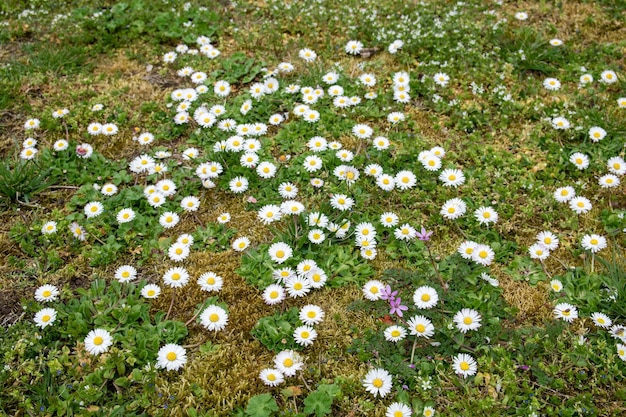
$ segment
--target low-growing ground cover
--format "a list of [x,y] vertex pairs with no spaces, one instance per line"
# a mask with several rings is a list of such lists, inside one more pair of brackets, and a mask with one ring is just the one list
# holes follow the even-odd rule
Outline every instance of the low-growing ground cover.
[[73,2],[58,10],[52,2],[9,2],[2,6],[0,88],[2,217],[0,299],[0,409],[8,415],[395,416],[424,415],[623,415],[626,350],[624,256],[626,97],[624,7],[612,2],[545,3],[344,1],[175,3],[136,0],[124,2]]

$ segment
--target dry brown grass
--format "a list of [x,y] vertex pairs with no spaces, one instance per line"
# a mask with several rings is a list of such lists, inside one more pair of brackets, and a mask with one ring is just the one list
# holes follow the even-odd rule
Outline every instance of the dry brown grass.
[[[231,416],[234,408],[246,403],[250,397],[270,390],[258,378],[258,374],[262,369],[273,366],[273,354],[251,337],[250,332],[257,320],[273,313],[273,309],[263,303],[259,293],[250,288],[242,278],[230,273],[219,298],[229,303],[229,326],[223,332],[207,335],[216,348],[208,353],[192,352],[190,361],[180,374],[161,373],[157,381],[157,389],[166,397],[172,395],[177,398],[174,404],[168,404],[173,416],[190,407],[213,411],[218,416]],[[346,307],[354,300],[361,297],[360,290],[353,288],[323,289],[310,295],[304,300],[286,300],[289,305],[301,306],[307,303],[319,305],[326,313],[325,321],[317,326],[319,336],[313,346],[304,352],[305,366],[302,378],[293,381],[295,388],[306,396],[309,388],[313,389],[320,380],[330,381],[339,376],[351,378],[358,382],[365,370],[356,357],[345,355],[345,350],[351,343],[354,337],[353,326],[358,323],[359,328],[375,326],[376,319],[362,312],[346,311]],[[190,387],[196,385],[201,387],[201,395],[191,395]],[[206,330],[200,330],[202,340],[207,337]]]

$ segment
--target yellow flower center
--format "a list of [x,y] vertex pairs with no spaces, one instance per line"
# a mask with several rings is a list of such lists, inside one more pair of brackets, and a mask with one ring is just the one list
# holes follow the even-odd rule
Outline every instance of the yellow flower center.
[[42,317],[42,321],[45,322],[46,322],[50,321],[51,317],[50,315],[45,315]]
[[452,181],[456,180],[456,176],[455,175],[451,175],[447,178],[451,181]]
[[177,255],[181,255],[183,253],[183,249],[181,248],[177,248],[175,252],[176,252]]
[[287,358],[283,361],[283,365],[286,367],[290,367],[293,366],[293,360],[291,358]]
[[45,290],[42,294],[44,298],[50,297],[52,295],[51,291],[47,290]]
[[484,218],[490,218],[491,216],[492,215],[488,212],[484,212],[483,215]]
[[591,239],[590,242],[592,245],[596,245],[598,244],[598,240],[596,239]]
[[130,276],[130,272],[128,271],[123,271],[121,275],[122,275],[123,278],[129,278]]
[[374,286],[370,288],[370,292],[373,294],[377,294],[379,291],[378,287]]
[[297,290],[301,290],[303,287],[302,283],[298,282],[297,281],[294,285],[294,289]]
[[268,380],[270,381],[274,381],[276,380],[276,376],[273,374],[269,374],[267,377]]
[[182,276],[178,273],[174,273],[172,276],[172,280],[175,280],[176,281],[180,279],[181,277]]
[[394,412],[393,417],[402,417],[405,415],[402,413],[403,412],[399,410]]
[[210,321],[215,323],[216,322],[219,320],[219,315],[215,313],[214,313],[210,315],[209,318]]
[[278,297],[279,295],[280,294],[276,291],[272,291],[270,294],[270,298],[272,298],[273,299]]
[[98,209],[98,207],[94,205],[95,206],[93,206],[90,208],[91,212],[96,212]]
[[280,251],[277,251],[275,256],[278,258],[283,258],[285,256],[285,252],[282,250],[278,250]]
[[479,253],[480,258],[484,258],[483,259],[487,257],[488,255],[487,251],[484,251],[484,250],[480,252]]
[[122,217],[125,219],[128,219],[130,216],[130,214],[128,213],[124,213]]
[[305,339],[308,338],[309,338],[310,334],[308,331],[304,331],[301,333],[301,337]]
[[605,322],[605,320],[603,318],[599,317],[598,319],[597,317],[597,322],[600,324],[604,324]]
[[472,324],[473,321],[471,317],[466,317],[463,319],[463,323],[466,325],[468,325]]
[[614,169],[619,170],[621,166],[622,165],[618,163],[614,163],[613,166]]
[[310,311],[307,313],[307,317],[310,318],[314,318],[316,317],[316,313],[314,311]]
[[432,297],[428,294],[425,293],[421,295],[421,300],[424,302],[428,302],[431,298]]
[[166,356],[166,359],[169,361],[173,361],[177,359],[177,356],[175,352],[168,352]]
[[464,361],[463,360],[460,365],[461,370],[466,371],[470,369],[470,364]]
[[391,336],[394,337],[398,337],[402,334],[401,333],[399,330],[395,329],[393,331],[392,329]]
[[447,211],[449,211],[447,212],[451,214],[454,213],[456,211],[454,207],[449,207]]
[[415,328],[418,333],[423,333],[426,329],[424,325],[420,323],[421,324],[416,325],[416,327]]
[[103,337],[97,336],[93,339],[93,344],[97,345],[101,345],[104,341]]
[[584,207],[584,203],[581,201],[580,200],[577,204],[577,206],[581,208]]
[[373,386],[377,388],[381,388],[383,386],[383,382],[380,378],[376,378],[372,383]]
[[155,290],[151,289],[147,291],[147,295],[150,297],[152,297],[156,294]]
[[211,285],[215,284],[215,279],[212,277],[211,277],[207,279],[207,284]]

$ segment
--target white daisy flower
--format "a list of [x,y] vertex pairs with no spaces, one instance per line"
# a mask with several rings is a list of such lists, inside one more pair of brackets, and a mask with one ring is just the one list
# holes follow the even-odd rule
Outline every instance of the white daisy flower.
[[456,313],[453,319],[458,330],[460,330],[463,334],[470,330],[477,330],[481,325],[481,317],[478,312],[472,309],[464,308]]
[[107,331],[103,329],[99,328],[90,331],[87,335],[84,340],[85,349],[92,355],[97,355],[106,352],[112,344],[113,340],[111,334]]
[[186,352],[185,348],[179,345],[175,344],[167,344],[159,349],[157,356],[157,368],[164,368],[168,370],[177,370],[181,368],[186,364],[187,360]]
[[553,313],[554,312],[555,317],[571,323],[578,317],[578,312],[576,307],[570,304],[566,303],[560,303],[555,306]]
[[367,391],[376,396],[384,397],[391,391],[392,387],[392,378],[390,374],[385,370],[381,368],[376,368],[369,371],[365,376],[363,380],[363,385]]
[[220,331],[224,329],[228,322],[228,315],[226,311],[222,307],[214,305],[210,305],[204,310],[200,316],[200,320],[202,325],[209,331]]

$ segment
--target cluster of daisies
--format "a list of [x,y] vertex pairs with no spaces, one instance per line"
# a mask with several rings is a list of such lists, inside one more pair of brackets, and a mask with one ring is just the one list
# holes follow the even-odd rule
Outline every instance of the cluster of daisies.
[[[167,344],[160,349],[157,355],[157,368],[163,368],[169,370],[179,370],[186,362],[186,352],[184,347],[174,344]],[[84,338],[84,347],[91,355],[97,355],[107,352],[113,344],[113,335],[107,329],[97,328],[90,331]],[[218,305],[208,305],[199,315],[201,325],[210,331],[222,331],[228,323],[228,312],[222,307]],[[164,274],[163,279],[164,284],[175,289],[184,287],[189,281],[190,275],[184,268],[171,268]],[[223,285],[223,278],[212,272],[206,272],[198,277],[197,283],[202,291],[213,292],[219,292]],[[47,303],[57,301],[60,291],[56,286],[47,284],[35,289],[35,299],[40,302]],[[57,318],[57,311],[53,308],[43,308],[36,313],[34,317],[35,324],[42,329],[53,324]],[[121,283],[128,283],[137,279],[138,275],[137,269],[130,265],[123,265],[118,268],[114,275],[115,279]],[[157,299],[161,293],[161,286],[154,284],[144,284],[141,289],[141,295],[147,299]],[[305,314],[308,319],[307,323],[319,321],[323,318],[323,311],[315,310],[314,317]]]
[[[575,189],[571,184],[556,188],[552,196],[558,203],[567,203],[568,207],[577,215],[583,215],[589,213],[593,207],[590,198],[577,194]],[[626,173],[626,163],[622,156],[616,155],[608,158],[604,163],[608,171],[597,178],[598,184],[602,189],[614,189],[621,184],[620,178]],[[600,328],[609,330],[612,337],[618,339],[617,348],[618,356],[626,362],[626,326],[614,324],[608,316],[599,312],[593,312],[590,317],[594,324]],[[529,256],[542,262],[550,256],[559,246],[559,237],[550,231],[542,231],[536,237],[536,242],[528,248]],[[580,242],[581,248],[592,253],[592,266],[595,254],[607,247],[607,238],[600,234],[590,233],[582,236]],[[555,318],[563,320],[570,323],[579,318],[577,307],[569,303],[561,302],[556,305],[553,311]],[[584,153],[576,151],[569,156],[569,162],[582,172],[590,166],[590,156]],[[592,126],[587,129],[586,137],[594,144],[603,141],[610,134],[602,126]],[[571,122],[563,115],[545,119],[555,130],[566,131],[573,127]],[[618,76],[615,71],[608,69],[600,73],[599,82],[607,86],[618,82]],[[595,77],[582,66],[578,85],[579,89],[591,86]],[[559,91],[562,86],[561,80],[553,77],[543,79],[543,87],[550,92]],[[549,284],[553,291],[560,293],[563,289],[563,283],[557,279],[552,279]],[[617,98],[617,108],[626,109],[626,98]],[[519,12],[514,16],[519,20],[526,20],[529,15],[525,12]],[[564,44],[560,39],[553,39],[549,43],[556,48]],[[577,126],[574,130],[585,130],[584,126]]]
[[[345,149],[342,143],[317,136],[305,139],[308,152],[299,163],[289,166],[276,163],[263,146],[263,138],[290,120],[318,123],[323,117],[318,109],[343,109],[362,105],[362,99],[376,100],[377,77],[370,73],[359,74],[354,82],[364,90],[362,95],[347,95],[340,71],[330,71],[321,76],[319,86],[281,85],[280,76],[292,73],[297,66],[284,61],[242,93],[250,96],[237,108],[228,108],[225,102],[235,91],[228,81],[218,80],[207,86],[209,75],[203,68],[185,66],[176,71],[178,75],[193,85],[171,91],[169,106],[174,110],[173,123],[187,124],[212,133],[216,139],[211,149],[186,148],[180,158],[191,164],[203,188],[212,189],[225,177],[232,194],[243,194],[254,184],[266,184],[285,169],[308,173],[310,187],[323,188],[327,181],[336,181],[348,191],[330,193],[327,202],[331,208],[327,213],[309,208],[298,197],[302,183],[282,181],[276,189],[283,201],[266,203],[257,212],[259,221],[267,226],[289,216],[303,216],[306,220],[308,241],[313,245],[322,244],[330,238],[342,240],[351,235],[361,258],[376,258],[379,238],[383,233],[403,242],[419,238],[419,232],[393,212],[382,213],[378,223],[358,222],[353,227],[350,216],[358,201],[348,190],[358,181],[369,181],[383,192],[410,190],[417,185],[417,176],[413,171],[385,172],[381,165],[373,163],[361,167],[353,164],[357,151]],[[137,176],[157,174],[154,183],[144,186],[144,197],[157,214],[162,229],[174,229],[181,220],[181,213],[198,211],[201,201],[197,196],[177,196],[178,184],[167,178],[168,166],[165,161],[173,152],[160,150],[140,154],[130,162],[128,169]],[[274,266],[273,275],[275,282],[263,289],[262,297],[267,305],[278,305],[288,297],[298,299],[327,284],[328,275],[313,259],[293,260],[299,249],[286,242],[275,242],[267,249]],[[419,153],[417,160],[427,174],[436,175],[443,187],[461,187],[467,179],[461,169],[443,167],[446,150],[437,146]],[[288,350],[275,355],[273,367],[261,370],[259,377],[268,386],[278,386],[302,368],[304,360],[298,353]],[[118,194],[118,187],[110,182],[99,187],[103,201],[91,201],[82,208],[86,219],[95,218],[110,211],[118,224],[131,223],[138,215],[130,206],[115,210],[106,206],[106,197]],[[434,335],[435,327],[427,315],[417,314],[399,325],[389,326],[384,332],[386,340],[397,343],[409,334],[427,339]],[[300,309],[300,324],[291,336],[302,348],[312,345],[318,336],[316,326],[324,320],[324,310],[309,303]],[[355,123],[349,132],[357,142],[371,146],[372,154],[387,156],[393,144],[366,123]],[[207,37],[199,36],[195,49],[183,44],[162,57],[165,64],[199,54],[214,60],[220,54]],[[256,120],[236,121],[247,117],[257,103],[264,98],[272,99],[282,94],[290,95],[296,103],[292,107]],[[496,254],[489,245],[466,240],[457,248],[460,256],[483,266],[491,266]],[[392,391],[392,376],[383,369],[372,369],[362,382],[367,392],[383,397]],[[183,346],[168,344],[157,353],[157,366],[170,370],[180,369],[188,359]],[[573,186],[564,186],[555,191],[554,198],[569,205],[576,214],[585,214],[592,209],[590,199],[576,195]],[[212,304],[202,311],[199,322],[209,331],[220,331],[228,324],[228,311]],[[411,102],[409,73],[402,71],[391,75],[391,93],[394,103],[403,104]],[[543,260],[558,247],[559,239],[553,232],[543,231],[529,250],[531,258]],[[94,329],[84,339],[85,348],[92,354],[105,353],[113,343],[113,336],[106,329]],[[626,164],[619,155],[607,160],[608,173],[599,179],[600,186],[607,188],[619,186]],[[193,243],[193,235],[181,234],[167,250],[169,260],[178,264],[188,259]],[[451,320],[461,333],[480,329],[481,315],[473,309],[461,309]],[[174,289],[184,288],[192,278],[186,268],[177,266],[167,270],[163,276],[163,284]],[[413,300],[418,311],[436,307],[439,297],[434,288],[425,286],[415,289]],[[467,215],[467,203],[459,197],[445,201],[439,212],[444,219],[453,221]],[[457,374],[467,377],[477,373],[477,362],[471,355],[459,354],[452,359],[452,367]],[[363,289],[364,297],[374,301],[391,297],[387,286],[379,281],[369,281]],[[224,279],[208,271],[196,279],[201,291],[220,292]],[[497,211],[491,206],[481,206],[472,213],[479,225],[491,226],[500,220]],[[607,246],[606,237],[590,233],[582,238],[582,247],[594,253]],[[92,122],[86,129],[90,135],[116,135],[118,131],[116,124]],[[600,313],[594,313],[593,320],[600,327],[610,328],[613,335],[623,337],[625,330]],[[42,329],[57,320],[55,309],[45,308],[36,313],[35,322]],[[136,268],[124,264],[114,274],[119,282],[129,282],[137,278]],[[569,321],[577,317],[576,307],[563,303],[554,310],[557,317]],[[58,295],[57,287],[45,286],[37,290],[36,298],[41,301],[55,300]],[[23,144],[22,159],[35,158],[37,140],[29,137]],[[155,284],[147,284],[141,288],[141,296],[150,299],[159,297],[162,288]],[[599,142],[609,134],[601,127],[593,126],[587,131],[591,142]],[[589,167],[589,156],[574,152],[570,160],[580,170]],[[155,134],[146,131],[132,138],[142,146],[155,144]],[[232,241],[232,250],[243,252],[252,244],[248,237],[241,236]],[[364,49],[362,42],[351,40],[343,48],[348,55],[359,55]],[[316,52],[306,47],[297,53],[305,65],[317,61]],[[549,119],[554,129],[567,130],[572,125],[564,116]],[[411,415],[406,405],[395,403],[388,408],[388,415]],[[88,238],[84,227],[75,221],[69,228],[79,241]],[[89,158],[93,152],[91,145],[82,143],[74,150],[79,158]],[[451,79],[446,73],[437,72],[431,78],[437,86],[446,87]],[[600,74],[600,81],[608,85],[618,80],[617,73],[608,70]],[[405,121],[405,113],[394,111],[386,116],[390,125]],[[543,86],[550,91],[561,89],[561,81],[548,77]],[[42,234],[56,233],[56,222],[50,221],[42,225]],[[233,165],[224,161],[232,155],[239,165],[238,175],[229,177]],[[180,200],[178,212],[160,209],[165,203]],[[70,147],[66,140],[58,140],[53,147],[58,153]],[[29,118],[24,127],[28,130],[38,129],[40,120]],[[389,47],[389,53],[396,53],[404,44],[397,39]],[[579,78],[582,85],[594,82],[591,73]],[[216,220],[220,223],[230,222],[230,214],[224,213]],[[53,112],[54,118],[61,118],[69,112],[64,109]],[[483,279],[493,285],[499,283],[484,272]],[[400,301],[393,298],[399,316],[403,317]],[[626,109],[626,98],[619,98],[618,106]],[[563,42],[553,38],[550,44],[558,48]],[[516,18],[523,20],[529,16],[519,12]],[[561,284],[553,282],[552,287],[556,289]]]
[[[297,352],[293,350],[284,350],[277,354],[274,359],[274,367],[264,369],[259,373],[259,377],[264,384],[273,387],[280,385],[285,382],[285,378],[295,376],[304,364],[304,358]],[[302,324],[295,329],[293,335],[296,342],[303,346],[307,346],[311,345],[318,335],[313,326],[322,322],[325,314],[323,310],[318,306],[314,305],[306,305],[300,309],[299,315],[299,319]]]
[[[397,296],[397,291],[392,291],[391,287],[378,280],[370,280],[363,286],[362,291],[365,298],[371,301],[386,300],[391,308],[391,314],[396,314],[402,325],[394,324],[385,328],[383,332],[385,339],[390,342],[395,343],[405,339],[409,334],[418,338],[429,339],[435,335],[435,327],[431,319],[423,314],[417,314],[405,320],[403,311],[409,310],[407,306],[402,305],[401,299]],[[477,331],[481,326],[482,318],[478,311],[468,308],[462,308],[453,316],[451,325],[464,334],[470,331]],[[424,313],[436,307],[439,302],[440,298],[435,288],[428,286],[422,286],[414,290],[413,297],[414,307]],[[477,371],[477,364],[474,358],[466,354],[459,354],[453,360],[453,368],[456,373],[464,377],[474,375]],[[364,383],[368,391],[376,395],[384,396],[391,390],[391,377],[381,379],[386,382],[380,387],[375,384],[366,376]],[[369,373],[385,374],[385,370],[377,369]],[[485,280],[490,278],[486,273]]]

